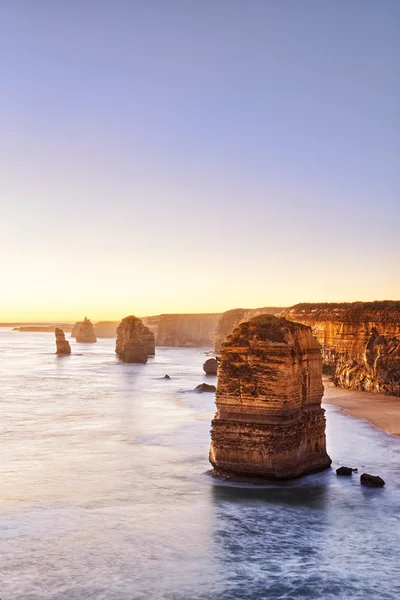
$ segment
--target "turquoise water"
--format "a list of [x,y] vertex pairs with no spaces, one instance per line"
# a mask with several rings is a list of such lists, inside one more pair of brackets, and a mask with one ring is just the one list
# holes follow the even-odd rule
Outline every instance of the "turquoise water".
[[[74,355],[57,358],[53,334],[24,334],[0,328],[0,428],[1,432],[0,491],[0,600],[92,600],[317,599],[400,599],[400,439],[387,435],[367,423],[344,415],[333,406],[326,406],[328,446],[334,468],[343,463],[384,477],[387,487],[377,490],[360,487],[358,478],[337,478],[333,470],[279,485],[256,487],[223,484],[204,474],[209,469],[208,456],[210,422],[214,412],[214,395],[191,392],[201,381],[215,382],[201,371],[206,357],[202,349],[159,348],[147,365],[124,365],[115,361],[114,341],[106,338],[93,345],[71,344]],[[168,372],[171,381],[160,379]]]

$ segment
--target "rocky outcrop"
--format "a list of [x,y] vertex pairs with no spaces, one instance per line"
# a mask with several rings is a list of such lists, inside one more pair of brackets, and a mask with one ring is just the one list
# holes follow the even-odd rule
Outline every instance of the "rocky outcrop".
[[149,328],[143,325],[142,321],[134,316],[128,316],[122,320],[117,329],[116,353],[122,362],[135,363],[146,363],[148,356],[155,354],[155,344],[154,335]]
[[144,345],[147,356],[155,356],[155,336],[153,332],[146,326],[142,322],[140,335]]
[[203,367],[204,372],[208,375],[217,375],[218,366],[218,362],[216,358],[209,358],[204,362]]
[[56,354],[61,355],[66,355],[71,353],[71,350],[69,342],[65,339],[65,335],[62,329],[58,328],[55,329],[56,345]]
[[203,383],[196,386],[195,391],[198,393],[202,393],[206,392],[207,393],[214,393],[216,392],[216,388],[214,385],[206,384],[208,383]]
[[93,343],[97,342],[97,340],[94,329],[93,325],[90,320],[85,317],[83,322],[82,322],[76,335],[76,341],[79,343]]
[[309,327],[269,315],[262,315],[239,325],[223,344],[219,365],[216,399],[217,412],[212,422],[210,460],[217,475],[232,477],[252,477],[272,479],[285,479],[324,469],[332,463],[326,451],[324,410],[320,407],[323,393],[322,378],[322,361],[320,347]]
[[262,307],[264,308],[246,309],[239,308],[230,310],[223,313],[217,323],[214,334],[214,351],[216,354],[220,353],[222,344],[226,339],[240,323],[247,321],[254,317],[265,314],[270,314],[275,315],[282,310],[282,308],[276,307]]
[[385,482],[380,476],[376,476],[365,473],[361,475],[360,480],[361,484],[366,486],[369,487],[384,487],[385,483]]
[[153,330],[156,335],[156,346],[163,346],[188,347],[212,347],[214,330],[221,313],[215,313],[211,314],[165,314],[154,317],[148,317],[143,319],[143,323]]
[[299,304],[282,311],[282,315],[291,320],[311,326],[314,334],[322,346],[325,373],[332,375],[333,381],[337,386],[379,393],[400,396],[400,301],[377,301],[371,302],[308,304]]

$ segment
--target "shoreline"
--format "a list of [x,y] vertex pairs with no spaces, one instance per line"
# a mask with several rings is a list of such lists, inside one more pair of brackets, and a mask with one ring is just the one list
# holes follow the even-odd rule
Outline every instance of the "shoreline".
[[364,419],[373,425],[389,434],[400,437],[400,397],[390,396],[350,389],[340,388],[335,386],[328,377],[323,377],[324,393],[322,400],[322,404],[328,404],[337,406],[343,409],[345,413],[357,418]]

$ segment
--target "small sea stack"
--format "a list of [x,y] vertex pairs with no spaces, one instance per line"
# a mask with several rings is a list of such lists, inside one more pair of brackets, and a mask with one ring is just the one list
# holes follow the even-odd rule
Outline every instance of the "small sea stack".
[[143,324],[141,320],[131,315],[123,319],[117,329],[116,353],[121,361],[129,363],[146,363],[149,355],[154,355],[155,351],[154,334]]
[[205,361],[203,365],[203,369],[207,376],[208,375],[217,375],[218,366],[218,362],[216,358],[210,358]]
[[56,354],[59,355],[66,355],[71,354],[71,348],[69,342],[65,339],[65,335],[62,329],[58,328],[55,328],[56,346]]
[[97,340],[93,325],[90,320],[85,317],[83,322],[82,322],[76,335],[76,341],[79,343],[93,343],[97,342]]
[[212,422],[210,460],[216,475],[241,479],[287,479],[322,470],[330,466],[331,461],[326,451],[325,426],[325,411],[320,407],[323,394],[321,346],[313,336],[310,327],[268,315],[262,315],[240,324],[223,344],[219,363],[216,399],[217,412]]

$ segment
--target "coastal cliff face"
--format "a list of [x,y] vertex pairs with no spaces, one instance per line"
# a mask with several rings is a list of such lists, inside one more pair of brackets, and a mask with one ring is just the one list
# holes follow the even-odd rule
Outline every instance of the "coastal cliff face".
[[240,477],[250,476],[271,479],[285,479],[324,469],[332,463],[326,451],[324,410],[320,407],[323,393],[322,378],[322,360],[319,344],[308,327],[269,315],[262,315],[239,325],[223,345],[219,363],[216,399],[217,412],[212,422],[210,460],[217,475]]
[[241,323],[249,320],[254,317],[265,314],[270,314],[274,315],[280,312],[283,309],[279,307],[262,307],[264,308],[248,309],[241,309],[243,308],[234,309],[224,312],[220,317],[216,326],[214,334],[214,352],[218,354],[221,350],[221,347],[228,335],[230,335],[237,326]]
[[116,353],[121,361],[131,363],[146,363],[148,356],[155,354],[155,342],[154,335],[149,328],[143,325],[142,321],[134,316],[128,316],[122,320],[117,329]]
[[165,314],[154,317],[148,317],[143,319],[144,324],[153,330],[156,335],[156,346],[163,346],[188,347],[211,347],[213,343],[214,330],[221,313],[215,313],[213,314]]
[[96,337],[105,338],[117,338],[117,328],[120,322],[112,321],[101,321],[94,324],[94,328]]
[[281,315],[293,321],[311,326],[314,334],[322,346],[324,369],[331,374],[335,384],[341,387],[391,395],[400,396],[400,301],[377,301],[371,302],[308,304],[310,303],[299,304],[282,311]]
[[71,354],[71,350],[69,342],[65,339],[65,335],[63,330],[59,328],[55,328],[56,346],[56,354],[60,355],[64,355]]
[[86,316],[83,322],[82,322],[76,335],[76,341],[79,343],[94,343],[98,341],[95,334],[93,325],[90,320]]

